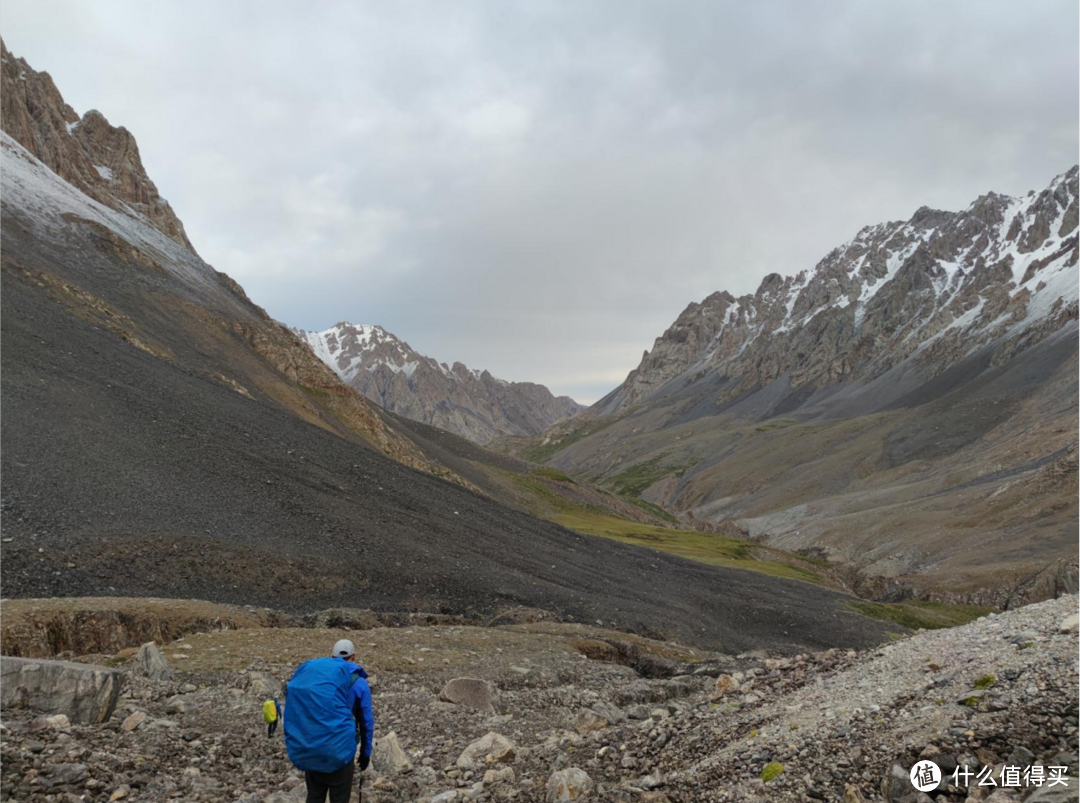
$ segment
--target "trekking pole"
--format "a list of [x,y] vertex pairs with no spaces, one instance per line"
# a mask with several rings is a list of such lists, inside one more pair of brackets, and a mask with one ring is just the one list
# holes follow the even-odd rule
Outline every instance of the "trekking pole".
[[357,799],[358,803],[362,803],[362,795],[363,775],[363,771],[360,771],[357,792]]

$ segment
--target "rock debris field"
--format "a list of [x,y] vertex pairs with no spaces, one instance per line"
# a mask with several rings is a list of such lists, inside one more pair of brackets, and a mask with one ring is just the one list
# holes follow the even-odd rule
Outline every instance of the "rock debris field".
[[[288,763],[280,733],[268,739],[259,713],[262,700],[276,695],[298,661],[321,654],[342,634],[351,637],[372,677],[376,722],[376,754],[364,779],[363,800],[378,803],[402,801],[668,801],[977,801],[1077,801],[1077,597],[1071,596],[988,617],[959,628],[917,633],[876,649],[777,656],[756,652],[727,657],[586,627],[543,623],[490,627],[440,626],[349,630],[322,628],[255,628],[195,633],[161,646],[79,658],[122,671],[119,701],[105,722],[84,725],[9,704],[3,713],[1,801],[213,801],[279,803],[304,800],[303,778]],[[928,794],[915,790],[907,778],[913,763],[930,757],[944,770],[942,783]],[[1009,766],[1040,767],[1044,778],[1064,775],[1067,784],[1004,788]],[[999,785],[954,787],[951,771],[959,764]]]

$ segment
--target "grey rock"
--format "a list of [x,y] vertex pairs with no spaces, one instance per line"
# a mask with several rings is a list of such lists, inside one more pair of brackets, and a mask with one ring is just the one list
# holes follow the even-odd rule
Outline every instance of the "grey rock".
[[121,730],[125,732],[130,732],[135,730],[148,720],[148,715],[144,712],[139,711],[133,713],[124,719],[121,725]]
[[1070,777],[1069,786],[1065,787],[1059,785],[1052,787],[1044,786],[1036,790],[1031,796],[1027,798],[1025,803],[1076,803],[1080,798],[1080,784],[1076,777]]
[[446,683],[440,693],[440,700],[495,713],[498,706],[498,692],[492,684],[485,680],[473,678],[455,678]]
[[546,803],[559,803],[584,799],[594,788],[593,782],[588,774],[577,766],[553,772],[546,785]]
[[56,766],[48,773],[51,781],[55,784],[77,784],[83,782],[87,778],[88,770],[86,764],[72,763],[63,763]]
[[396,732],[391,732],[376,740],[371,757],[371,764],[376,773],[392,777],[410,772],[414,769],[412,764],[401,745]]
[[157,646],[154,642],[147,642],[141,646],[133,661],[133,670],[136,674],[152,680],[163,681],[172,679],[172,672],[167,662]]
[[516,756],[518,748],[509,738],[494,732],[490,732],[469,744],[456,761],[456,766],[464,770],[473,770],[491,763],[511,763]]
[[932,803],[932,797],[914,788],[910,781],[909,770],[897,764],[893,764],[883,780],[881,786],[881,793],[887,803]]
[[28,659],[0,656],[0,703],[5,708],[24,708],[52,715],[61,714],[77,725],[107,722],[114,710],[120,693],[123,675],[119,670],[94,665],[39,659]]
[[604,730],[612,724],[607,718],[594,710],[590,708],[585,708],[578,711],[575,720],[575,729],[578,733],[583,735],[592,732]]

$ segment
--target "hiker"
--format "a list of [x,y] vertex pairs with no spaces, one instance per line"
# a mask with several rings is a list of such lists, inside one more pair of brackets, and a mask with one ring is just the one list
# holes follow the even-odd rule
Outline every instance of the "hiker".
[[282,711],[280,703],[275,699],[267,699],[263,704],[262,711],[264,720],[267,725],[267,738],[271,738],[276,730],[281,717]]
[[374,724],[368,675],[356,661],[354,644],[346,638],[335,643],[330,657],[311,659],[298,666],[286,687],[286,705],[284,709],[284,737],[288,755],[293,764],[306,775],[307,803],[325,803],[329,792],[329,803],[349,803],[354,773],[353,760],[360,748],[356,762],[362,775],[370,763]]

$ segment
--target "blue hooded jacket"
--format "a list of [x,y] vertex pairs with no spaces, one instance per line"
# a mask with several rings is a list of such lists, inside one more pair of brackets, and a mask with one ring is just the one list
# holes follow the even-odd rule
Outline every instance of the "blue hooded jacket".
[[370,757],[372,751],[374,723],[370,686],[367,679],[368,675],[361,665],[355,664],[355,669],[358,676],[350,690],[352,703],[351,707],[357,730],[357,738],[362,756]]

